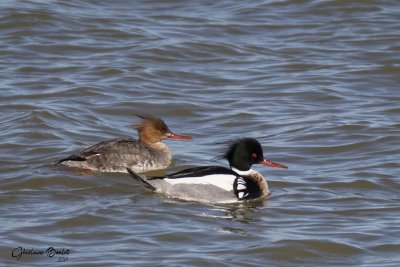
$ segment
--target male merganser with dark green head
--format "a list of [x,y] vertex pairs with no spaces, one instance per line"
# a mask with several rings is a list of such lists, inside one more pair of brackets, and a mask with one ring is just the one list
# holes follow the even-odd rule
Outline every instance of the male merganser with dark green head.
[[286,166],[272,162],[264,158],[262,148],[259,142],[253,138],[243,138],[234,142],[229,148],[224,156],[229,162],[230,168],[219,166],[204,166],[191,168],[187,169],[161,177],[144,177],[138,174],[132,169],[128,168],[128,172],[135,178],[154,191],[172,197],[187,200],[215,203],[226,203],[244,201],[268,196],[269,192],[269,188],[267,182],[261,174],[251,168],[253,164],[261,164],[272,167],[283,168],[287,168]]

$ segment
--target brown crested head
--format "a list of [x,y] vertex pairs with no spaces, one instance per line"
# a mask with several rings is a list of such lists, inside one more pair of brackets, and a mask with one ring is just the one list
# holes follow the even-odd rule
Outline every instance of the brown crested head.
[[159,142],[163,139],[167,138],[176,139],[185,139],[189,140],[193,137],[180,135],[175,134],[171,131],[163,120],[157,117],[149,115],[136,115],[142,119],[135,125],[135,128],[138,132],[139,138],[142,142],[150,144]]

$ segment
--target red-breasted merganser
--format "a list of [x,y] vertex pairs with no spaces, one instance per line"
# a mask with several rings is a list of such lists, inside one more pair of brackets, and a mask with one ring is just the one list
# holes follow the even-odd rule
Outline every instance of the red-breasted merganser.
[[128,168],[139,173],[152,170],[163,169],[169,166],[172,161],[172,156],[170,150],[161,140],[166,138],[173,139],[182,139],[191,140],[192,136],[187,136],[175,134],[171,131],[162,119],[151,116],[144,116],[138,115],[142,120],[134,127],[137,129],[139,138],[138,140],[130,137],[123,137],[101,142],[57,162],[65,165],[86,170],[105,172],[126,172]]
[[262,164],[268,166],[282,168],[287,168],[286,166],[272,162],[264,158],[262,148],[259,142],[253,138],[243,138],[234,142],[223,157],[229,161],[230,168],[218,166],[205,166],[190,168],[162,177],[144,177],[137,174],[131,168],[127,171],[135,178],[154,191],[172,197],[187,200],[214,203],[227,203],[247,200],[265,197],[269,194],[268,184],[262,175],[256,171],[251,169],[252,164]]

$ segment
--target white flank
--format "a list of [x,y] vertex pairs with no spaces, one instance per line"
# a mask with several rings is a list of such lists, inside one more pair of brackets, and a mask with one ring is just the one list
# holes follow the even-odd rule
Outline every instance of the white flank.
[[199,177],[191,177],[172,179],[167,178],[163,179],[166,183],[167,182],[172,185],[181,184],[190,184],[194,185],[198,184],[213,185],[227,191],[232,191],[233,189],[233,184],[236,177],[236,176],[232,175],[220,174],[213,174],[215,175],[210,175]]

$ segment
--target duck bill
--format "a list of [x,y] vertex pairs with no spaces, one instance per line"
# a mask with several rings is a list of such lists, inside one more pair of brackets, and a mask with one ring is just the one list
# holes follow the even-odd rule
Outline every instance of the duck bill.
[[288,167],[287,166],[276,163],[273,162],[267,159],[265,159],[259,162],[259,163],[270,167],[283,168],[288,169]]
[[167,135],[167,138],[170,139],[188,140],[192,140],[194,138],[190,137],[192,136],[180,135],[177,134],[171,133]]

